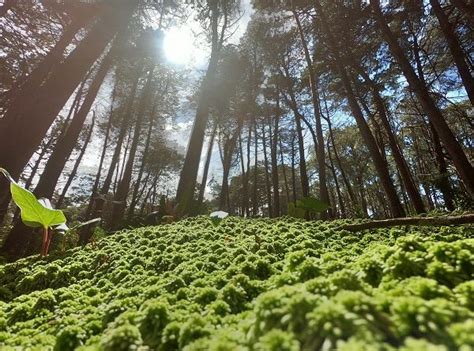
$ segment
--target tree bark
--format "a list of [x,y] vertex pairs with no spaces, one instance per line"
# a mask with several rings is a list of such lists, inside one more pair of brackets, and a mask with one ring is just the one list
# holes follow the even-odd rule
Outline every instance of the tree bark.
[[272,183],[274,200],[273,205],[273,210],[272,217],[276,218],[280,216],[279,182],[278,165],[278,154],[277,154],[279,134],[280,110],[280,93],[278,90],[277,95],[276,112],[273,121],[274,124],[273,131],[270,136],[272,141],[271,146],[271,154],[272,176]]
[[151,95],[152,81],[155,67],[153,66],[149,71],[147,81],[143,90],[142,96],[138,108],[135,126],[134,133],[128,157],[123,176],[117,187],[117,191],[115,195],[112,209],[111,222],[111,226],[117,228],[119,227],[119,222],[123,219],[126,207],[126,201],[130,189],[130,185],[133,173],[133,169],[136,153],[140,139],[143,121],[145,114],[145,110]]
[[[292,11],[295,19],[302,44],[309,74],[309,83],[311,92],[313,108],[316,125],[317,144],[315,145],[316,151],[316,156],[318,164],[318,174],[320,190],[320,199],[330,206],[330,202],[327,184],[325,153],[325,145],[323,133],[318,89],[318,81],[306,40],[302,26],[297,12],[293,9]],[[328,214],[330,217],[332,211],[328,210],[321,213],[321,219],[327,218]]]
[[127,215],[127,217],[129,220],[133,217],[136,205],[138,201],[138,196],[141,182],[147,160],[151,139],[153,128],[153,124],[155,116],[156,106],[156,101],[153,106],[152,110],[150,114],[149,123],[145,144],[142,154],[140,167],[135,184]]
[[391,127],[387,116],[387,112],[384,101],[380,93],[378,88],[373,80],[371,80],[368,74],[359,65],[359,71],[372,90],[374,101],[380,120],[385,131],[394,160],[400,173],[401,178],[416,212],[418,213],[422,213],[426,212],[424,204],[418,189],[417,188],[414,181],[405,158],[401,150]]
[[63,137],[57,143],[48,161],[34,192],[37,197],[51,198],[54,192],[58,180],[76,144],[83,127],[85,121],[95,100],[105,78],[110,69],[112,62],[112,56],[110,51],[102,62],[89,88],[86,96],[77,114],[75,114]]
[[209,141],[207,153],[203,173],[200,189],[198,197],[198,204],[201,206],[204,200],[204,197],[207,184],[207,180],[209,171],[212,154],[214,146],[214,142],[217,131],[217,122],[214,122],[213,125],[211,135],[209,139]]
[[[24,108],[8,110],[4,118],[5,125],[0,126],[0,164],[9,171],[14,178],[18,178],[23,169],[40,143],[42,139],[58,114],[83,77],[100,55],[116,33],[127,24],[130,17],[138,2],[134,0],[123,6],[114,7],[108,11],[71,53],[64,62],[54,69],[45,82],[27,101],[29,101]],[[0,204],[8,194],[8,185],[4,180],[0,180]],[[32,124],[36,128],[31,128]]]
[[199,167],[201,156],[209,114],[210,100],[210,95],[215,75],[217,71],[217,67],[222,46],[224,39],[224,33],[227,26],[227,14],[225,13],[224,23],[220,35],[218,29],[220,13],[218,6],[218,1],[212,1],[210,7],[209,12],[211,15],[212,47],[209,65],[201,87],[202,91],[199,100],[193,127],[189,141],[187,150],[177,190],[176,200],[178,204],[178,211],[180,215],[185,215],[191,213],[194,203],[194,196]]
[[379,0],[371,0],[370,3],[375,15],[376,20],[383,35],[389,46],[391,51],[401,68],[411,88],[416,95],[428,117],[433,125],[450,156],[463,182],[470,195],[474,197],[474,169],[470,163],[463,150],[437,106],[431,97],[427,87],[416,74],[414,70],[386,21],[381,9]]
[[262,140],[264,157],[265,179],[267,198],[268,207],[269,211],[269,216],[271,216],[273,212],[273,210],[271,188],[270,175],[269,177],[270,171],[268,157],[267,144],[266,140],[266,135],[265,131],[266,127],[265,122],[262,127]]
[[316,9],[320,15],[324,30],[328,37],[327,43],[334,55],[336,67],[347,95],[350,108],[363,138],[368,148],[381,182],[391,208],[392,216],[397,217],[403,217],[405,213],[398,196],[389,172],[387,163],[383,159],[375,139],[365,119],[362,111],[358,103],[349,78],[345,69],[342,64],[339,49],[336,45],[337,41],[329,28],[326,17],[319,2],[315,1]]
[[91,139],[95,121],[95,115],[94,118],[90,127],[87,135],[79,155],[77,159],[65,185],[60,196],[59,196],[58,200],[56,204],[56,208],[61,208],[62,204],[64,200],[68,190],[73,181],[76,176],[78,169]]
[[122,151],[122,146],[128,130],[129,128],[132,116],[134,103],[139,80],[142,70],[140,63],[136,68],[136,72],[134,73],[132,87],[129,96],[125,113],[123,114],[118,137],[107,175],[102,186],[98,196],[94,201],[92,218],[102,216],[102,211],[106,196],[109,193],[116,167],[118,166],[118,162]]
[[440,24],[440,27],[444,35],[463,84],[472,105],[474,106],[474,78],[465,59],[465,53],[459,41],[455,31],[454,25],[450,22],[448,17],[442,8],[438,0],[430,0],[431,7]]

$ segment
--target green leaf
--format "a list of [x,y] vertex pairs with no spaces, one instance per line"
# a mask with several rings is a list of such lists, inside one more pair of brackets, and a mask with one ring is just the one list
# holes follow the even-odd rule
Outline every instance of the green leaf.
[[38,200],[33,193],[23,188],[14,182],[11,182],[10,187],[12,197],[15,203],[21,209],[21,218],[24,224],[31,227],[37,227],[48,228],[52,226],[59,225],[66,222],[66,219],[62,211],[48,208],[42,205]]
[[307,197],[303,199],[298,201],[297,200],[296,207],[306,210],[304,211],[306,211],[318,213],[325,211],[329,208],[329,205],[322,201],[318,199],[311,197]]
[[303,209],[298,207],[296,203],[291,202],[289,203],[288,204],[288,215],[292,217],[297,218],[304,219],[305,217],[305,212],[307,212]]

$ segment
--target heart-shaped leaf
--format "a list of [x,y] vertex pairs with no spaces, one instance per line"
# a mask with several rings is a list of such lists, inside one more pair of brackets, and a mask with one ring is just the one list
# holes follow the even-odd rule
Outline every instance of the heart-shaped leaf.
[[32,227],[38,227],[47,228],[65,223],[66,223],[66,219],[62,211],[49,208],[40,203],[37,199],[34,194],[18,185],[14,182],[11,182],[10,187],[12,198],[21,211],[21,218],[25,225]]
[[31,227],[37,227],[48,228],[66,223],[66,219],[62,211],[53,209],[49,199],[42,199],[38,200],[34,194],[20,186],[15,181],[5,169],[0,168],[0,172],[10,181],[10,190],[14,201],[21,211],[21,218],[24,224]]

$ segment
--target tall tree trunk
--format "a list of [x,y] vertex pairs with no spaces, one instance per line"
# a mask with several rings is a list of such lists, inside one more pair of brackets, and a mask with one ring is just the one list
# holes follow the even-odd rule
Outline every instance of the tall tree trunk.
[[60,196],[59,197],[57,202],[56,205],[57,208],[61,208],[61,207],[66,195],[69,188],[76,176],[78,169],[91,139],[95,121],[95,115],[94,118],[90,127],[87,135],[79,155],[77,159],[65,185]]
[[329,28],[326,17],[319,2],[315,1],[316,8],[323,24],[324,30],[328,37],[327,43],[331,50],[335,58],[335,63],[347,96],[350,107],[362,136],[368,148],[383,187],[390,205],[392,216],[397,217],[403,217],[405,214],[389,172],[387,163],[383,159],[375,139],[365,119],[362,111],[358,103],[349,78],[345,68],[342,64],[339,48],[336,45],[337,41]]
[[[312,59],[308,47],[304,32],[297,12],[293,9],[293,15],[295,19],[302,44],[309,74],[309,80],[311,92],[314,115],[316,123],[316,133],[317,137],[316,154],[318,165],[318,174],[320,190],[320,199],[327,204],[330,205],[329,195],[327,185],[326,165],[325,156],[325,145],[322,127],[322,123],[319,98],[318,85],[318,80],[314,69]],[[321,219],[331,215],[331,211],[328,210],[321,213]]]
[[70,45],[78,31],[86,25],[94,16],[82,13],[77,15],[65,29],[57,43],[55,45],[44,58],[32,71],[26,78],[20,78],[18,82],[15,82],[15,86],[11,90],[6,93],[6,105],[9,112],[4,118],[0,125],[2,128],[12,121],[16,116],[20,115],[25,107],[25,102],[37,93],[43,83],[53,68],[59,66],[63,58],[64,51],[68,45]]
[[214,122],[213,125],[211,135],[209,139],[208,149],[207,152],[203,173],[200,189],[198,197],[198,202],[199,206],[203,204],[205,192],[207,186],[207,182],[210,165],[212,154],[214,147],[214,142],[217,131],[217,122]]
[[[86,220],[90,218],[91,213],[96,196],[97,198],[100,181],[102,170],[107,152],[108,145],[110,133],[111,131],[114,113],[113,110],[115,103],[117,92],[117,84],[115,84],[112,93],[112,97],[108,119],[105,134],[104,141],[101,154],[98,168],[96,174],[93,186],[91,192],[91,196],[84,216]],[[80,237],[82,233],[81,230]]]
[[440,190],[443,195],[445,206],[449,211],[455,211],[454,198],[449,179],[449,174],[448,169],[445,158],[443,152],[441,143],[438,135],[435,129],[430,122],[430,127],[432,135],[432,139],[437,163],[438,167],[440,180],[439,181],[438,186]]
[[353,90],[350,80],[345,69],[342,65],[339,50],[335,45],[336,41],[333,36],[332,32],[329,29],[326,18],[318,1],[316,1],[317,9],[320,14],[325,31],[328,36],[328,44],[332,50],[335,58],[337,69],[342,81],[349,103],[352,112],[356,120],[358,127],[365,142],[368,148],[373,161],[390,204],[393,217],[400,217],[404,216],[404,211],[397,194],[396,190],[392,181],[388,170],[388,166],[382,157],[375,139],[365,119]]
[[262,140],[264,157],[265,179],[266,191],[267,197],[267,201],[269,212],[269,216],[272,216],[273,210],[271,188],[270,175],[269,177],[270,172],[267,147],[267,142],[265,128],[266,130],[266,124],[264,123],[262,127]]
[[389,122],[385,103],[376,84],[363,69],[360,65],[358,68],[365,81],[368,83],[372,91],[375,105],[381,122],[386,134],[393,157],[400,174],[401,178],[416,212],[418,213],[422,213],[426,212],[421,196],[412,176],[405,158],[400,148]]
[[335,184],[337,196],[339,204],[341,216],[344,217],[347,215],[345,206],[338,179],[336,171],[333,160],[331,154],[331,150],[330,145],[328,140],[327,144],[328,158],[330,163],[330,167],[329,167],[332,172]]
[[212,50],[209,65],[201,87],[201,93],[199,100],[193,127],[189,141],[185,158],[178,186],[176,199],[178,204],[178,210],[181,215],[192,213],[193,202],[196,184],[201,156],[209,114],[211,89],[217,69],[220,54],[224,39],[224,35],[227,24],[227,15],[225,14],[224,22],[220,36],[218,30],[220,11],[218,7],[218,1],[211,1],[209,12],[211,14]]
[[142,70],[141,64],[138,64],[136,68],[136,72],[134,73],[132,87],[128,97],[127,106],[122,118],[118,137],[117,138],[116,144],[106,177],[99,193],[94,202],[92,218],[102,216],[102,211],[106,196],[109,193],[116,167],[117,167],[122,150],[123,143],[129,129],[132,116],[134,103],[139,80]]
[[280,161],[281,159],[282,170],[284,178],[285,191],[286,193],[287,203],[289,203],[291,202],[289,190],[289,185],[288,180],[285,163],[284,161],[283,148],[281,138],[280,137],[279,141]]
[[5,0],[0,8],[0,18],[5,16],[10,9],[12,9],[15,3],[15,0]]
[[96,98],[102,84],[111,66],[112,60],[112,51],[110,51],[102,62],[89,88],[86,96],[78,113],[74,116],[63,137],[60,139],[48,161],[34,192],[37,197],[42,197],[51,198],[57,183],[66,163],[70,156],[76,144],[83,127],[85,121]]
[[271,146],[271,156],[272,174],[273,200],[273,210],[272,217],[276,218],[280,216],[280,200],[279,185],[278,162],[278,142],[280,130],[279,124],[280,122],[280,93],[278,90],[277,95],[276,112],[272,122],[274,123],[273,130],[273,134],[270,130]]
[[245,177],[245,199],[244,203],[246,216],[249,217],[250,215],[250,197],[249,199],[250,192],[250,188],[249,183],[250,179],[251,159],[251,152],[252,130],[252,126],[249,122],[248,128],[247,149],[247,169]]
[[156,101],[153,106],[151,113],[150,112],[149,124],[145,144],[142,154],[140,167],[135,184],[127,215],[128,219],[130,219],[134,216],[135,207],[138,201],[138,195],[142,178],[147,160],[151,139],[153,128],[153,124],[155,116],[156,106]]
[[449,18],[442,8],[438,0],[430,0],[431,7],[440,24],[440,27],[446,39],[447,43],[460,76],[472,105],[474,106],[474,78],[465,59],[465,53],[459,41],[453,24],[449,22]]
[[[86,36],[60,65],[53,70],[43,85],[28,99],[25,107],[19,110],[15,108],[9,109],[4,117],[5,124],[0,127],[0,162],[11,174],[14,178],[18,177],[58,114],[86,73],[101,54],[118,31],[127,24],[132,13],[138,4],[138,1],[121,2],[120,6],[111,7]],[[0,179],[0,197],[4,197],[8,192],[8,185]],[[30,128],[33,123],[36,128]]]
[[253,172],[254,177],[253,181],[252,198],[252,204],[253,206],[252,213],[255,218],[258,214],[258,193],[257,195],[258,187],[258,144],[257,125],[257,121],[255,117],[254,118],[253,122],[254,134],[254,174]]
[[335,139],[330,118],[328,109],[326,108],[328,126],[331,143],[333,147],[334,155],[336,161],[342,178],[347,191],[351,202],[353,207],[356,208],[358,207],[357,203],[357,199],[352,186],[348,178],[344,168],[341,161],[339,154],[336,147]]
[[296,203],[297,199],[296,179],[296,168],[295,153],[296,155],[295,148],[295,141],[296,137],[294,136],[293,136],[291,144],[292,149],[291,158],[291,163],[292,183],[292,190],[293,202]]
[[387,23],[381,9],[379,0],[371,0],[370,2],[377,22],[383,35],[389,46],[391,51],[401,68],[407,80],[410,87],[416,95],[428,117],[431,123],[432,123],[458,171],[460,177],[471,196],[474,196],[474,170],[461,146],[452,132],[436,104],[431,97],[427,87],[416,74],[404,52]]
[[147,81],[143,90],[142,96],[138,108],[134,132],[133,138],[131,144],[127,162],[125,167],[123,176],[117,188],[112,208],[111,225],[117,228],[119,226],[119,222],[123,219],[126,207],[126,202],[129,191],[133,173],[133,169],[136,153],[140,139],[143,121],[145,114],[145,110],[148,104],[152,91],[152,81],[155,67],[153,66],[149,71]]
[[473,29],[474,31],[474,16],[473,1],[471,0],[450,0],[452,4],[460,10],[466,17],[470,25],[471,29]]

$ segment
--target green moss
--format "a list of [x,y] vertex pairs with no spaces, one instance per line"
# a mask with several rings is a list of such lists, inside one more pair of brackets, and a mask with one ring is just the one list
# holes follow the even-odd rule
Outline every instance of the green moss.
[[228,218],[216,227],[204,216],[164,226],[123,231],[102,239],[93,247],[71,250],[63,257],[49,261],[30,258],[0,266],[0,349],[111,350],[149,349],[154,350],[297,350],[302,349],[379,350],[468,350],[474,348],[474,233],[470,227],[408,228],[381,229],[355,234],[339,229],[348,220],[329,222],[306,222],[293,219],[250,219]]

